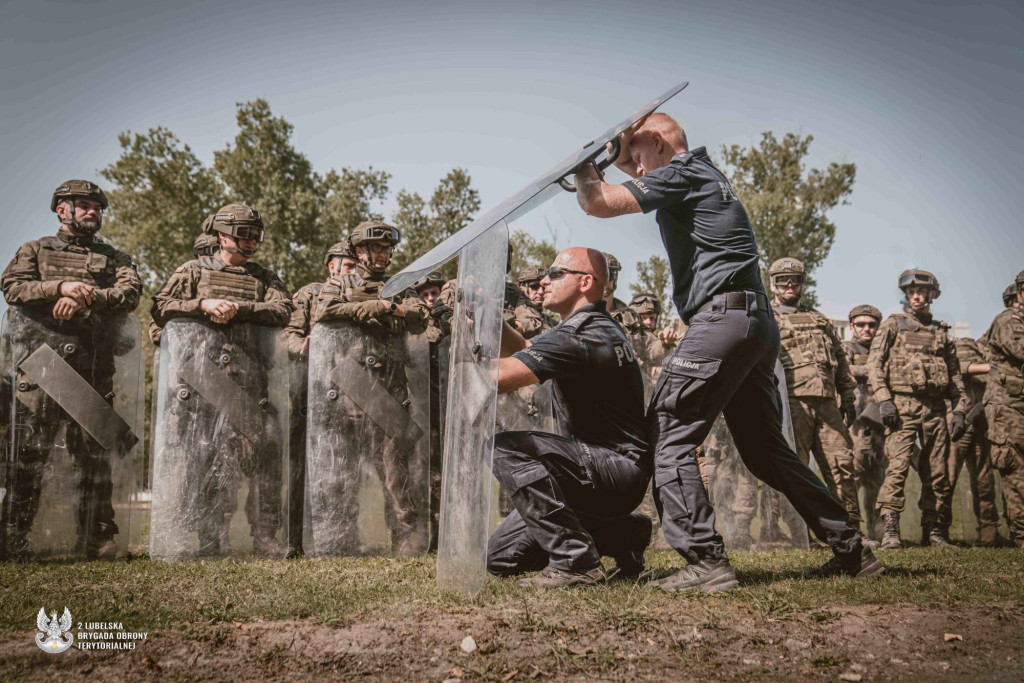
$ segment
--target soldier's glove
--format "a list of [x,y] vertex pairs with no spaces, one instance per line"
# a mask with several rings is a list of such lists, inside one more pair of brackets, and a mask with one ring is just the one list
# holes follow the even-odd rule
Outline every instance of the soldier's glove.
[[951,441],[957,441],[962,438],[966,430],[965,419],[965,413],[958,411],[953,413],[953,416],[950,425],[949,433]]
[[356,306],[353,317],[357,322],[368,322],[386,316],[390,317],[391,309],[391,302],[380,299],[373,299],[361,302]]
[[887,400],[879,403],[879,410],[882,420],[884,426],[893,431],[898,430],[901,424],[899,412],[895,404],[892,400]]
[[848,428],[852,426],[857,417],[857,412],[853,404],[849,403],[842,403],[840,406],[840,411],[843,417],[843,421]]
[[446,304],[439,298],[435,302],[432,308],[432,316],[443,323],[450,324],[454,311],[452,307]]

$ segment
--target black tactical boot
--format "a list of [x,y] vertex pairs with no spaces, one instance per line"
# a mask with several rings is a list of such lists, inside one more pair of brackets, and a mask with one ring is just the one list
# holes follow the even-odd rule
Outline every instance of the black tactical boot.
[[922,523],[922,546],[945,547],[954,547],[946,538],[941,527],[933,523]]
[[880,547],[883,549],[896,549],[901,547],[900,526],[900,518],[898,512],[888,512],[883,515],[884,525],[884,529]]
[[861,552],[857,554],[842,556],[835,556],[818,568],[804,573],[804,578],[826,578],[836,576],[845,575],[858,579],[884,575],[886,570],[879,560],[874,556],[870,548],[863,546]]

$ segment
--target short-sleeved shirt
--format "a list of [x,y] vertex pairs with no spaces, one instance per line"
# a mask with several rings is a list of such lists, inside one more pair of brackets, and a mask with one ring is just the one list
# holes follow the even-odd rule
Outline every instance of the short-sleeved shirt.
[[699,308],[716,294],[743,290],[764,291],[759,271],[757,246],[747,213],[725,176],[713,166],[704,147],[689,152],[675,155],[667,165],[623,184],[635,197],[644,213],[657,210],[656,218],[671,266],[674,284],[673,300],[683,319],[688,320]]
[[644,388],[640,369],[628,338],[620,325],[609,316],[603,300],[579,308],[556,327],[533,338],[529,347],[513,355],[525,364],[541,382],[551,380],[554,385],[554,406],[558,432],[562,436],[611,449],[621,453],[648,454],[648,442],[645,424]]

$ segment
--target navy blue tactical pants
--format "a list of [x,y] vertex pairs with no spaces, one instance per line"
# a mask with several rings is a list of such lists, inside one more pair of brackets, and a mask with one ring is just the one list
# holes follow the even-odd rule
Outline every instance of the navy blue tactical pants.
[[639,514],[631,514],[642,501],[650,480],[650,468],[638,460],[605,448],[542,432],[515,431],[496,434],[492,469],[501,486],[510,493],[515,509],[501,524],[489,539],[487,564],[489,572],[504,576],[539,570],[549,565],[562,570],[584,572],[598,566],[602,555],[614,557],[628,552],[643,538],[650,539],[651,519]]
[[716,418],[723,412],[739,454],[750,472],[786,496],[817,537],[830,546],[837,555],[861,552],[861,538],[841,504],[833,498],[819,478],[793,453],[782,432],[781,406],[774,371],[780,348],[779,329],[770,311],[759,309],[753,293],[748,293],[748,309],[726,309],[724,295],[715,296],[713,309],[695,315],[677,349],[665,363],[647,413],[651,439],[655,442],[655,499],[666,541],[691,563],[726,557],[723,539],[715,529],[715,515],[700,476],[694,452],[704,442]]

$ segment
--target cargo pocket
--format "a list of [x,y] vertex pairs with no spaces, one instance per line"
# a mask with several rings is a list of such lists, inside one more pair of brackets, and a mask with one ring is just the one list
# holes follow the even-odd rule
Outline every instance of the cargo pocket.
[[681,473],[680,468],[656,470],[654,479],[658,497],[662,507],[662,514],[677,523],[689,519],[690,511],[684,496]]
[[676,353],[664,364],[662,372],[664,379],[656,402],[658,411],[669,412],[682,420],[702,414],[709,382],[718,371],[721,363],[721,359],[708,359],[690,354]]
[[528,487],[529,491],[525,498],[525,517],[536,519],[550,518],[559,514],[564,508],[564,503],[557,497],[555,489],[555,481],[546,468],[541,466],[530,468],[524,471],[513,472],[511,478],[514,487],[508,491],[510,497]]

